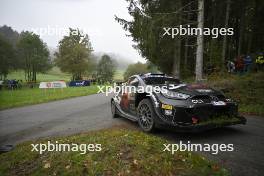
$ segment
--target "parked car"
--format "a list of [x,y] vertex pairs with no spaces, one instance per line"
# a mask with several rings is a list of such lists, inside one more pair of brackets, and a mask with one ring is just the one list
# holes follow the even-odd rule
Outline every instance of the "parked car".
[[[138,123],[140,127],[143,131],[150,132],[157,128],[172,128],[181,131],[191,131],[189,132],[199,131],[231,125],[240,124],[246,124],[246,119],[238,114],[238,104],[231,99],[225,96],[222,92],[209,87],[203,84],[187,84],[181,83],[181,81],[172,77],[167,76],[164,74],[153,74],[149,73],[147,74],[135,75],[129,78],[127,82],[121,86],[126,87],[134,87],[136,91],[132,92],[126,91],[118,91],[111,99],[111,106],[112,116],[115,118],[121,116],[129,119]],[[161,92],[154,91],[154,88],[160,88]],[[150,89],[150,92],[145,90]],[[143,86],[144,91],[141,90]]]

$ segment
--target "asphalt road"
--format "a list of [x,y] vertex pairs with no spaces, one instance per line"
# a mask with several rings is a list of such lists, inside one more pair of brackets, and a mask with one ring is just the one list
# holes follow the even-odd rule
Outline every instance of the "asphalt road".
[[[34,139],[41,137],[60,136],[68,135],[93,130],[108,128],[115,126],[124,126],[129,128],[138,129],[137,124],[122,118],[112,119],[110,113],[110,107],[109,98],[101,94],[93,95],[46,103],[18,108],[16,108],[0,111],[0,145],[10,144],[14,145],[21,142]],[[264,117],[255,117],[251,116],[247,117],[248,121],[247,125],[241,125],[218,129],[196,134],[191,134],[177,133],[164,130],[160,130],[154,134],[170,140],[170,143],[177,143],[181,140],[185,143],[189,142],[197,144],[202,144],[206,143],[213,144],[233,144],[235,151],[231,152],[221,152],[216,155],[206,152],[201,153],[206,157],[219,162],[231,171],[232,175],[244,176],[253,175],[264,175]]]

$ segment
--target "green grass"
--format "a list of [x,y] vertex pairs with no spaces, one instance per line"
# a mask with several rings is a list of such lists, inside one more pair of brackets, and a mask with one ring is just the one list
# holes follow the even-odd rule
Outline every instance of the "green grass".
[[31,143],[47,143],[47,140],[30,141],[25,143],[20,144],[12,151],[0,155],[0,175],[85,175],[123,175],[121,176],[130,175],[136,176],[139,175],[143,176],[148,175],[174,175],[197,176],[201,175],[206,176],[229,175],[228,172],[217,164],[209,161],[202,157],[194,153],[188,152],[181,152],[177,151],[173,155],[168,152],[163,152],[164,144],[170,143],[170,142],[159,137],[143,133],[143,132],[121,129],[109,129],[95,132],[60,138],[53,138],[49,141],[53,143],[57,142],[67,144],[75,143],[80,144],[101,144],[102,148],[101,152],[89,152],[85,154],[81,154],[78,151],[74,152],[44,152],[42,155],[37,152],[31,152]]
[[118,69],[118,71],[117,69],[114,75],[114,80],[123,80],[124,78],[123,79],[123,75],[125,71],[126,70],[122,70]]
[[72,97],[83,96],[97,93],[99,89],[98,89],[96,85],[91,85],[93,86],[83,87],[69,87],[62,89],[44,89],[34,88],[32,89],[28,88],[24,88],[20,90],[1,90],[0,93],[0,109],[4,109],[8,108],[21,106],[26,105],[41,103],[50,101],[63,99]]
[[[63,99],[72,97],[83,96],[97,93],[99,89],[95,86],[83,87],[69,87],[62,89],[48,89],[45,91],[44,89],[34,88],[33,89],[25,88],[18,90],[10,91],[12,90],[0,90],[0,109],[4,109],[9,108],[21,106],[41,103],[51,101]],[[53,67],[51,70],[44,74],[37,74],[37,82],[46,81],[55,81],[59,80],[70,81],[71,75],[66,73],[61,72],[58,67]],[[7,79],[14,79],[23,80],[25,86],[24,71],[14,71],[8,75]],[[124,71],[120,70],[116,72],[116,78],[120,79],[123,72]]]
[[[38,73],[37,76],[37,80],[38,82],[43,81],[57,81],[59,80],[70,81],[71,77],[71,75],[66,73],[61,72],[58,67],[53,67],[51,70],[46,73]],[[14,79],[23,80],[25,83],[24,71],[20,70],[19,71],[15,71],[8,74],[7,79]]]
[[[83,96],[97,93],[99,89],[95,86],[90,86],[88,87],[72,87],[74,88],[69,87],[62,90],[60,89],[49,89],[45,90],[36,88],[31,89],[27,88],[24,88],[20,90],[16,90],[12,91],[8,90],[0,90],[0,109],[4,109],[9,108],[21,106],[41,103],[46,102],[63,99],[72,97]],[[58,67],[53,67],[51,70],[44,74],[37,74],[37,82],[46,81],[55,81],[59,80],[70,81],[71,75],[66,73],[61,72]],[[16,71],[12,72],[8,75],[7,79],[15,79],[22,80],[25,84],[24,73],[21,69],[20,71]],[[123,70],[117,70],[114,77],[117,80],[123,80]]]
[[230,117],[223,116],[215,118],[214,118],[204,121],[201,122],[196,125],[209,125],[207,124],[216,125],[220,125],[224,123],[231,123],[240,122],[240,119],[236,117]]
[[[37,82],[46,81],[55,81],[59,80],[70,81],[71,77],[71,74],[61,72],[59,68],[58,67],[54,67],[46,73],[38,73],[37,76]],[[23,80],[25,83],[24,71],[20,70],[18,71],[14,71],[8,74],[7,79],[14,79]],[[117,69],[114,75],[114,80],[123,80],[123,78],[124,70]]]
[[261,73],[253,73],[240,76],[238,75],[223,75],[211,76],[209,79],[209,84],[214,87],[218,89],[220,89],[224,92],[226,96],[230,97],[235,100],[239,103],[239,110],[240,112],[249,114],[256,115],[264,116],[264,82],[264,72],[259,72]]

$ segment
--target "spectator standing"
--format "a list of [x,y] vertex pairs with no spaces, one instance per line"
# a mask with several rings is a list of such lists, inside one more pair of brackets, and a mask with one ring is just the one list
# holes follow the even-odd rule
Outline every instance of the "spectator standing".
[[228,73],[234,73],[235,69],[235,63],[231,61],[228,61],[227,64]]
[[240,75],[243,74],[244,68],[244,61],[241,56],[238,56],[235,62],[235,66],[236,72],[240,74]]
[[255,63],[256,63],[257,71],[263,71],[264,64],[264,60],[263,53],[258,53],[258,55],[257,55]]
[[247,55],[244,59],[244,72],[249,72],[252,64],[252,59],[250,55]]

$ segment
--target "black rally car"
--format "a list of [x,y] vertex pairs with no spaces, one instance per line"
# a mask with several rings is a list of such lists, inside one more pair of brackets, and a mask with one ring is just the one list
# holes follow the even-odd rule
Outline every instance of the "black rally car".
[[[161,74],[150,74],[135,75],[129,78],[127,82],[121,86],[124,90],[119,87],[111,101],[111,109],[113,117],[121,116],[129,119],[133,121],[137,121],[139,125],[144,131],[149,132],[158,127],[172,128],[181,131],[200,131],[225,126],[237,124],[246,124],[246,119],[243,117],[238,115],[238,104],[231,99],[226,97],[222,93],[203,84],[183,84],[177,79]],[[158,92],[154,88],[161,88]],[[130,89],[124,89],[129,87],[134,87]]]

